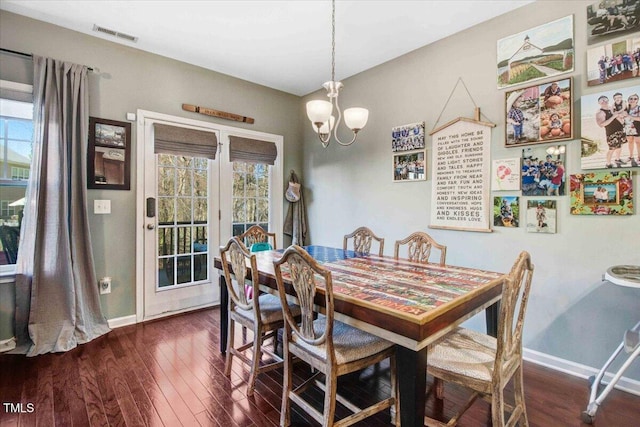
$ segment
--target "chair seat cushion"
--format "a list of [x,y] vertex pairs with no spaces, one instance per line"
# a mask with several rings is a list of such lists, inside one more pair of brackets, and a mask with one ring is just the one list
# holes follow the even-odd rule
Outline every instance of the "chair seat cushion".
[[[283,313],[280,298],[269,293],[265,293],[258,296],[261,322],[264,324],[272,323],[283,320]],[[253,310],[246,310],[236,307],[235,312],[239,315],[255,323],[255,319]],[[298,316],[300,313],[300,307],[292,303],[288,303],[294,316]]]
[[451,373],[481,381],[491,382],[497,345],[496,339],[488,335],[471,330],[459,327],[439,340],[429,347],[427,361],[428,368]]
[[[362,359],[376,354],[393,346],[394,344],[388,341],[339,321],[334,321],[333,330],[333,341],[337,364],[343,364]],[[314,346],[307,343],[299,337],[294,334],[292,336],[292,345],[298,348],[322,361],[326,361],[326,344]],[[323,335],[325,328],[326,318],[321,315],[314,322],[314,329],[316,336]]]

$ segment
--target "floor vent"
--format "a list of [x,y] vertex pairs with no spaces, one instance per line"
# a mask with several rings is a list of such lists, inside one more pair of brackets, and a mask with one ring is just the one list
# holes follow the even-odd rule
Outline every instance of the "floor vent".
[[134,43],[137,42],[138,39],[139,38],[128,34],[119,32],[103,27],[94,24],[93,29],[93,31],[100,32],[108,35],[126,40]]

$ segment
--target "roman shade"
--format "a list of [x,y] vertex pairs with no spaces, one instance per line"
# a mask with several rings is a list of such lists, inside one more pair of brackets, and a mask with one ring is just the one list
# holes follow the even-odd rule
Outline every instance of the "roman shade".
[[217,139],[216,134],[212,132],[168,125],[164,124],[154,123],[154,150],[157,155],[161,153],[182,156],[204,157],[203,158],[215,159],[217,148]]
[[252,163],[260,163],[274,165],[275,160],[277,157],[277,149],[275,143],[267,141],[245,138],[244,137],[230,136],[230,148],[229,153],[230,157],[230,161],[240,161]]

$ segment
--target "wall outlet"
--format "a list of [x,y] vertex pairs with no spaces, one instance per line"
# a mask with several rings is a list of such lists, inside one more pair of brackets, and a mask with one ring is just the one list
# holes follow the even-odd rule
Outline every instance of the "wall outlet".
[[111,277],[104,277],[99,280],[99,286],[100,294],[107,294],[111,293]]

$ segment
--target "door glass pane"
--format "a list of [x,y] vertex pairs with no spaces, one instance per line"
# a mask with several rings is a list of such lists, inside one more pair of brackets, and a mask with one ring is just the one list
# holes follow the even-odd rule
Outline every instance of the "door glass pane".
[[175,284],[174,271],[173,264],[174,258],[162,258],[158,260],[158,287],[162,288],[174,285]]
[[166,154],[159,154],[158,157],[158,164],[161,165],[174,166],[174,164],[175,156],[170,155]]
[[193,157],[181,156],[175,156],[175,161],[177,166],[179,167],[183,167],[192,168],[193,166]]
[[164,195],[171,196],[175,194],[175,168],[163,167],[159,167],[157,175],[158,187],[158,195],[160,196]]
[[201,197],[207,197],[207,171],[198,170],[194,171],[193,186],[194,196]]
[[195,281],[205,280],[208,276],[208,270],[207,272],[208,264],[208,254],[195,254],[194,257],[194,269]]
[[184,284],[192,281],[192,256],[181,256],[177,258],[177,284]]
[[176,231],[177,231],[177,252],[180,254],[191,253],[192,251],[191,227],[178,227]]
[[234,172],[233,177],[233,197],[244,197],[245,193],[245,183],[244,174],[239,172]]
[[170,255],[174,254],[174,241],[173,236],[174,228],[162,228],[158,228],[157,237],[158,235],[158,255],[161,256],[166,255]]
[[269,204],[267,199],[258,199],[257,202],[257,210],[256,208],[257,221],[263,223],[268,221],[269,217]]
[[190,224],[192,217],[192,198],[185,198],[181,197],[176,199],[177,203],[176,205],[177,213],[177,222],[180,224]]
[[175,211],[174,207],[175,203],[175,199],[173,198],[162,197],[157,199],[157,205],[158,213],[157,211],[159,225],[165,225],[169,223],[173,224],[175,220]]
[[192,178],[192,169],[177,169],[177,185],[176,194],[180,196],[191,196],[193,191]]
[[258,164],[242,162],[233,162],[233,171],[232,232],[234,236],[242,233],[252,225],[259,222],[267,231],[270,220],[268,195],[269,197],[270,170],[269,166],[265,164]]
[[157,158],[158,201],[157,223],[158,283],[158,288],[189,285],[195,281],[203,281],[209,279],[208,262],[208,240],[209,218],[207,197],[209,176],[208,159],[159,154]]
[[208,209],[208,203],[206,198],[199,198],[194,200],[194,224],[199,224],[206,223],[208,216],[207,207]]

